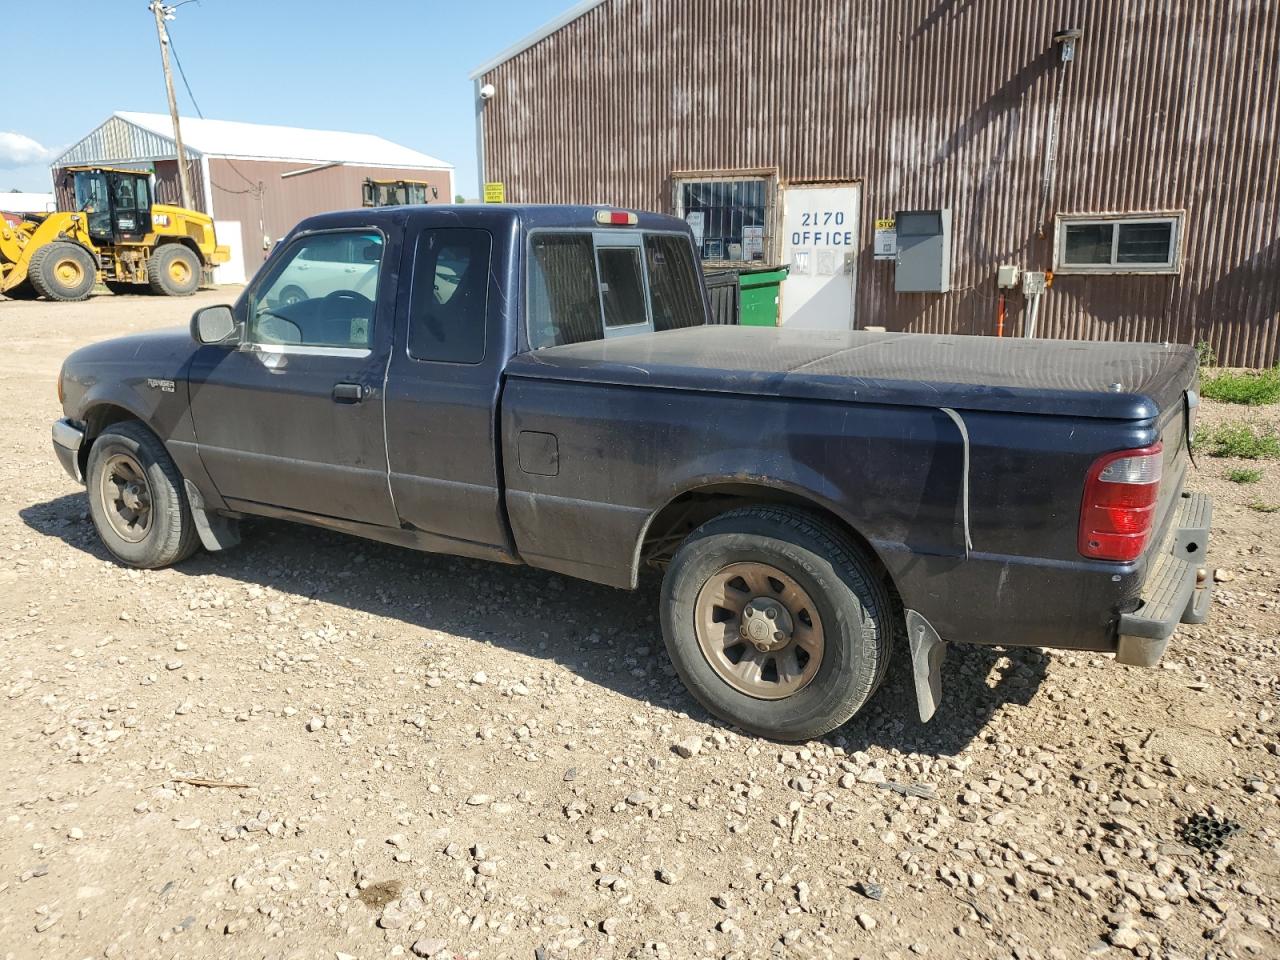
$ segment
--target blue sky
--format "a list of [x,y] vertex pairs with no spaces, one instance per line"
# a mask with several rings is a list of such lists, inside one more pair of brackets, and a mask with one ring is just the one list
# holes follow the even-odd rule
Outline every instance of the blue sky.
[[[169,27],[192,90],[206,117],[373,133],[456,164],[458,192],[477,196],[471,70],[573,5],[572,0],[200,0],[184,4]],[[49,172],[41,150],[57,151],[80,139],[116,110],[166,112],[167,108],[154,21],[143,0],[5,0],[2,31],[10,65],[23,76],[20,88],[0,99],[0,189],[49,190]],[[175,81],[182,115],[196,114],[175,69]],[[34,51],[36,58],[55,57],[62,67],[17,66]]]

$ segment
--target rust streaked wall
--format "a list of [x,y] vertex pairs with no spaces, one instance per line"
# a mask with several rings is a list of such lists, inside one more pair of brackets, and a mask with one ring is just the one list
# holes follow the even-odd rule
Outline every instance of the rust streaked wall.
[[[994,333],[996,264],[1013,261],[1028,269],[1051,269],[1054,213],[1185,211],[1182,271],[1175,275],[1059,276],[1044,300],[1039,330],[1046,336],[1126,340],[1209,341],[1225,364],[1269,365],[1277,362],[1280,339],[1280,8],[1276,0],[981,0],[606,0],[576,20],[482,76],[497,92],[483,107],[484,178],[505,181],[510,201],[599,202],[670,211],[672,171],[776,167],[782,180],[854,179],[863,181],[857,321],[908,330],[981,334]],[[895,294],[892,264],[871,259],[872,221],[895,209],[950,206],[955,253],[950,294]],[[1064,69],[1056,175],[1044,219],[1039,219],[1048,119]],[[1068,26],[1086,30],[1073,63],[1063,68],[1051,37]],[[1020,331],[1021,296],[1010,297],[1012,334]]]
[[261,161],[238,159],[232,161],[212,157],[208,160],[213,208],[216,220],[240,220],[244,244],[246,273],[251,276],[269,252],[263,245],[264,233],[273,245],[303,218],[319,213],[360,207],[362,200],[361,186],[366,178],[423,180],[437,187],[438,203],[452,203],[449,191],[450,171],[347,165],[333,166],[282,179],[281,174],[319,165],[302,162]]

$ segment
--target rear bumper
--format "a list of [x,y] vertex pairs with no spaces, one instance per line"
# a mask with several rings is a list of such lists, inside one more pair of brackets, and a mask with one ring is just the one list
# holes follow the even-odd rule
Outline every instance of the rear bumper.
[[1117,662],[1148,668],[1158,663],[1166,648],[1170,637],[1179,623],[1202,623],[1206,619],[1212,596],[1212,581],[1205,567],[1212,516],[1212,500],[1205,494],[1183,492],[1173,523],[1159,554],[1152,564],[1142,589],[1138,607],[1132,612],[1121,614],[1118,627]]
[[83,483],[84,479],[79,460],[79,451],[84,439],[84,431],[79,423],[67,419],[60,419],[52,425],[52,441],[55,454],[66,472],[77,482]]

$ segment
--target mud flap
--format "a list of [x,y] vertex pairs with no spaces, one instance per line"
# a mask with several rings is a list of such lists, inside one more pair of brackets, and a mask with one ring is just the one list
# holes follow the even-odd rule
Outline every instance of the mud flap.
[[941,700],[941,666],[946,653],[947,642],[942,640],[930,623],[920,613],[907,609],[905,615],[919,715],[922,722],[928,722],[936,712]]
[[184,479],[184,486],[193,521],[202,544],[206,550],[212,552],[228,549],[240,543],[239,521],[207,512],[203,498],[198,489],[190,480]]

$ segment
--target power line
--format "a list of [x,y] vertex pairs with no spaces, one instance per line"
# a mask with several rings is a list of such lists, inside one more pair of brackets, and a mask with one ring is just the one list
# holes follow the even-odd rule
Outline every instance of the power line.
[[[167,29],[169,47],[189,98],[199,118],[206,119],[193,93],[174,43],[171,29]],[[224,158],[232,171],[249,185],[249,189],[234,190],[213,182],[214,187],[227,193],[241,195],[260,192],[262,188],[261,183],[256,183],[240,171],[229,158]]]
[[170,49],[187,93],[199,118],[205,119],[202,111],[197,102],[187,78],[173,40],[171,29],[168,29]]

